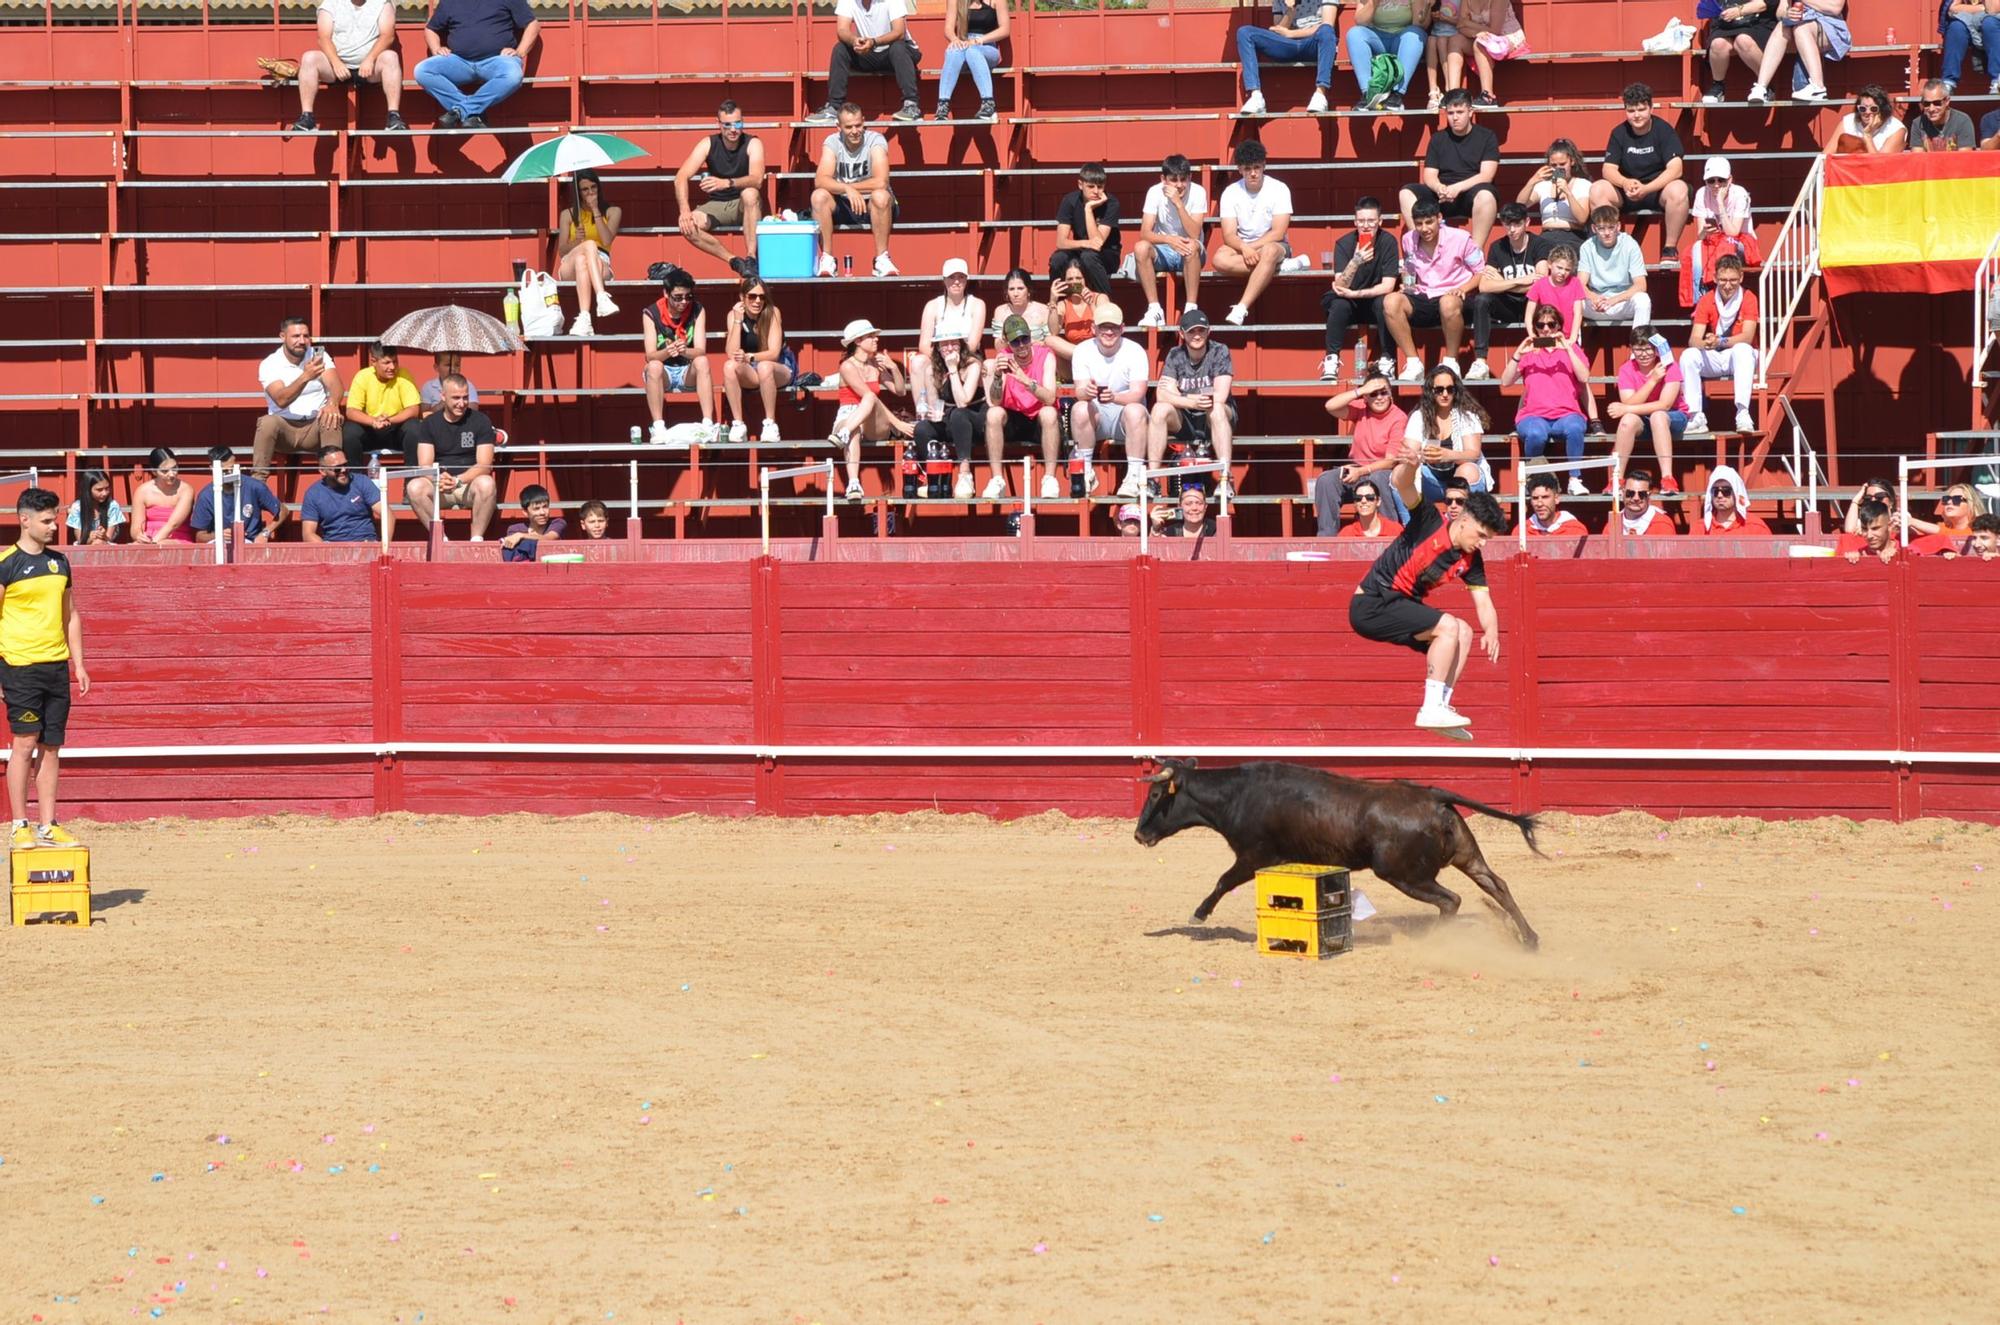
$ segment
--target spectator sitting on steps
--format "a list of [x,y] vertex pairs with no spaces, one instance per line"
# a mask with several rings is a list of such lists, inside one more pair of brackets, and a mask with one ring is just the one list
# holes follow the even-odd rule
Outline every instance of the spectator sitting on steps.
[[1089,288],[1101,296],[1109,293],[1111,275],[1119,268],[1123,243],[1119,232],[1120,210],[1117,199],[1107,191],[1107,172],[1101,164],[1093,162],[1079,168],[1076,178],[1077,187],[1060,202],[1055,219],[1055,239],[1049,267],[1051,282],[1058,282],[1073,270],[1080,272]]
[[1398,195],[1406,234],[1416,202],[1428,199],[1439,203],[1444,219],[1468,224],[1473,243],[1484,249],[1496,218],[1499,201],[1493,185],[1500,159],[1498,139],[1491,129],[1474,123],[1474,108],[1470,92],[1455,86],[1441,97],[1446,123],[1445,131],[1432,134],[1425,151],[1420,184],[1403,188]]
[[[680,235],[696,248],[723,261],[742,277],[755,274],[757,255],[757,225],[763,214],[766,156],[761,140],[744,132],[744,116],[737,102],[725,99],[717,108],[718,131],[696,142],[676,173],[674,180]],[[747,256],[737,259],[715,235],[723,227],[742,230]]]
[[268,399],[265,413],[258,421],[254,435],[252,470],[259,479],[268,479],[276,450],[319,452],[342,442],[343,398],[339,372],[326,352],[313,344],[307,319],[295,316],[283,319],[280,327],[281,345],[259,363],[258,380]]
[[1408,523],[1408,514],[1393,483],[1393,472],[1403,446],[1409,417],[1395,404],[1391,382],[1385,373],[1370,370],[1352,389],[1335,393],[1325,403],[1326,412],[1335,419],[1346,418],[1353,427],[1348,463],[1331,467],[1313,479],[1311,490],[1317,516],[1317,536],[1334,537],[1340,531],[1342,503],[1364,482],[1374,482],[1385,513],[1400,524]]
[[1261,90],[1260,58],[1282,63],[1313,63],[1315,67],[1315,90],[1305,109],[1307,114],[1322,114],[1330,111],[1329,93],[1340,40],[1335,19],[1338,0],[1270,0],[1270,27],[1260,28],[1247,18],[1236,34],[1236,46],[1247,96],[1240,113],[1248,117],[1267,114],[1266,100]]
[[411,438],[420,413],[421,401],[419,390],[410,375],[400,369],[396,348],[378,342],[369,348],[370,367],[357,375],[348,393],[342,435],[343,448],[358,466],[375,470],[380,453],[412,454]]
[[835,6],[836,38],[830,57],[827,102],[807,119],[808,124],[832,124],[848,99],[848,87],[853,71],[893,74],[902,102],[893,117],[896,121],[913,123],[923,118],[918,98],[918,48],[907,32],[911,9],[906,0],[838,0]]
[[887,142],[881,133],[869,128],[862,109],[850,102],[838,106],[836,131],[824,141],[816,172],[809,206],[820,233],[821,252],[816,275],[831,278],[837,269],[833,253],[834,232],[838,228],[868,228],[872,233],[876,255],[872,274],[881,278],[900,274],[888,254],[891,229],[899,208],[891,188]]
[[301,529],[304,543],[368,543],[378,538],[378,524],[386,518],[386,507],[380,491],[367,477],[352,472],[345,451],[337,446],[320,454],[321,480],[308,489],[301,507]]
[[524,0],[440,0],[424,31],[431,55],[416,66],[413,76],[443,109],[435,128],[486,130],[483,113],[518,90],[525,76],[525,63],[539,39],[539,24]]
[[[222,464],[225,509],[223,515],[225,534],[229,526],[240,520],[246,540],[257,543],[270,542],[284,519],[284,508],[269,487],[252,476],[242,473],[234,462],[232,448],[219,445],[209,448],[208,459]],[[216,485],[211,481],[196,497],[191,518],[196,542],[211,543],[216,539]],[[227,505],[232,494],[236,502],[232,511]]]
[[[1358,324],[1357,347],[1365,345],[1377,355],[1386,355],[1391,342],[1385,311],[1385,300],[1398,287],[1401,271],[1397,240],[1381,234],[1381,203],[1372,196],[1364,196],[1355,202],[1355,229],[1335,242],[1331,288],[1320,299],[1325,319],[1325,355],[1321,367],[1321,381],[1338,381],[1348,327]],[[1368,356],[1357,349],[1357,371],[1364,371],[1361,361]]]
[[125,513],[112,495],[113,486],[109,475],[102,469],[88,469],[78,475],[78,497],[71,505],[65,522],[73,545],[104,545],[114,543],[127,522]]
[[1726,255],[1716,262],[1716,286],[1698,301],[1691,320],[1691,345],[1679,357],[1688,414],[1688,431],[1699,433],[1711,430],[1705,411],[1703,385],[1705,380],[1726,380],[1732,382],[1735,430],[1741,434],[1755,431],[1750,405],[1758,361],[1756,342],[1758,311],[1756,296],[1744,287],[1744,264],[1738,256]]
[[1224,318],[1231,325],[1244,325],[1254,304],[1277,274],[1308,270],[1312,261],[1304,255],[1294,256],[1288,236],[1294,202],[1289,187],[1266,173],[1267,151],[1261,142],[1248,138],[1236,146],[1233,159],[1240,178],[1223,190],[1219,206],[1222,239],[1212,260],[1219,273],[1246,278],[1244,290]]
[[1843,533],[1836,545],[1835,552],[1851,564],[1858,564],[1866,554],[1886,563],[1893,561],[1900,553],[1896,530],[1889,505],[1878,500],[1866,499],[1856,503],[1855,512],[1859,532]]
[[1137,275],[1147,306],[1138,324],[1141,329],[1164,327],[1165,313],[1159,297],[1157,274],[1163,272],[1179,275],[1184,286],[1183,311],[1198,307],[1198,291],[1205,252],[1203,227],[1210,200],[1202,186],[1192,181],[1191,164],[1186,156],[1176,153],[1162,160],[1160,180],[1149,189],[1143,204],[1140,233],[1135,249]]
[[695,280],[685,269],[669,266],[662,278],[662,298],[643,309],[641,337],[643,350],[642,381],[651,418],[649,442],[657,447],[669,444],[669,431],[664,421],[664,393],[694,391],[701,416],[701,442],[710,444],[718,438],[713,419],[713,392],[707,355],[705,311],[695,298]]
[[501,540],[502,560],[507,562],[538,561],[541,541],[558,541],[566,531],[566,521],[553,515],[551,493],[538,483],[522,489],[521,500],[525,521],[510,525]]
[[1769,536],[1772,532],[1765,522],[1749,514],[1749,495],[1741,476],[1729,465],[1715,467],[1710,477],[1699,526],[1691,525],[1689,533],[1700,536]]
[[381,86],[386,104],[385,131],[400,131],[408,128],[399,111],[402,88],[402,66],[396,47],[396,7],[392,0],[319,0],[317,18],[317,46],[302,53],[298,61],[298,80],[301,112],[291,127],[294,132],[311,132],[317,128],[313,107],[322,83],[356,87],[367,82]]
[[1156,536],[1168,538],[1193,538],[1211,536],[1215,533],[1215,519],[1209,508],[1207,490],[1198,481],[1183,484],[1176,514],[1159,527]]
[[1625,474],[1620,503],[1613,528],[1627,536],[1656,537],[1677,536],[1677,531],[1666,512],[1653,504],[1653,476],[1645,469],[1634,469]]
[[194,542],[190,520],[194,499],[193,488],[182,480],[178,460],[168,448],[153,448],[145,464],[152,476],[134,489],[132,501],[132,543],[159,547],[169,543],[190,544]]
[[407,480],[404,495],[426,530],[434,521],[437,506],[471,510],[471,542],[483,542],[497,505],[498,489],[494,474],[497,433],[488,416],[470,406],[468,383],[457,375],[445,379],[443,408],[423,421],[417,431],[416,462],[419,467],[437,466],[440,470],[439,491],[434,494],[430,478],[416,475]]
[[601,183],[595,171],[578,171],[572,183],[572,205],[560,212],[555,239],[560,257],[556,278],[573,282],[577,289],[578,313],[567,331],[570,336],[594,336],[593,316],[611,317],[620,310],[607,292],[612,276],[611,246],[620,228],[622,208],[606,205]]

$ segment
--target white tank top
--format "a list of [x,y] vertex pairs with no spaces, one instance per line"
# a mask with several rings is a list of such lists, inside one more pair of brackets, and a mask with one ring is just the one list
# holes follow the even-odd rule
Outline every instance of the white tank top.
[[946,297],[942,301],[941,309],[933,326],[933,339],[946,339],[954,336],[969,343],[973,337],[975,330],[970,297],[954,307]]

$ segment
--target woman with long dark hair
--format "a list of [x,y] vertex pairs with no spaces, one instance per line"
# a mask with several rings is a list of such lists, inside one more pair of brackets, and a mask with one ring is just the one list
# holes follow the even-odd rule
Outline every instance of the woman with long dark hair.
[[1423,499],[1430,501],[1442,500],[1447,481],[1455,477],[1465,482],[1472,493],[1490,490],[1491,478],[1482,459],[1483,436],[1490,427],[1490,419],[1477,400],[1466,391],[1457,369],[1447,361],[1429,371],[1421,407],[1409,417],[1404,440],[1420,452],[1418,471]]
[[126,523],[126,514],[112,496],[112,485],[109,475],[102,469],[83,470],[79,475],[77,499],[71,505],[66,521],[73,545],[112,544]]
[[781,440],[776,415],[777,392],[791,382],[797,371],[797,356],[785,343],[782,317],[762,279],[752,275],[741,282],[739,300],[727,317],[722,381],[733,420],[729,430],[729,441],[740,442],[747,439],[747,423],[744,415],[743,388],[757,388],[766,414],[759,440],[770,444]]
[[556,232],[558,259],[557,279],[573,281],[578,291],[578,313],[568,330],[571,336],[594,335],[593,315],[609,317],[620,311],[607,292],[612,273],[610,249],[619,229],[623,210],[606,204],[603,187],[595,171],[578,171],[572,182],[572,205],[560,211]]

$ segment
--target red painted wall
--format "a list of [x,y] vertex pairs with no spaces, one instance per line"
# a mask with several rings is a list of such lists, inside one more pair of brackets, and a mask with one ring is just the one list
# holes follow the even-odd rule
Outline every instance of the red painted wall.
[[[931,808],[1013,816],[1048,809],[1119,816],[1135,809],[1131,761],[1051,759],[1034,751],[1049,745],[1423,745],[1409,724],[1421,669],[1415,654],[1357,640],[1344,621],[1360,562],[643,563],[524,566],[395,562],[265,566],[89,565],[77,572],[95,689],[75,705],[71,746],[431,741],[584,743],[587,753],[561,756],[336,754],[155,760],[72,760],[64,795],[76,818],[405,810],[429,812],[836,813]],[[2000,750],[1999,567],[1960,562],[1882,566],[1775,560],[1507,561],[1491,567],[1503,638],[1501,663],[1473,662],[1459,696],[1485,747]],[[1526,809],[1893,817],[1940,813],[2000,823],[2000,767],[1968,761],[1910,769],[1786,760],[1721,766],[1621,757],[1589,762],[1451,762],[1421,756],[1341,765],[1360,774],[1418,777]],[[1021,745],[1020,760],[631,757],[615,747],[633,742],[752,745]]]

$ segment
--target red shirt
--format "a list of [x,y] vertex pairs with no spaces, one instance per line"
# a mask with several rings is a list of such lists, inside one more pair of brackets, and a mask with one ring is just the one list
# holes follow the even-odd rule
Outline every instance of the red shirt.
[[1695,536],[1770,536],[1772,532],[1767,523],[1756,517],[1739,517],[1734,525],[1724,529],[1720,524],[1708,525],[1691,521],[1689,534]]
[[1380,532],[1375,534],[1367,533],[1363,524],[1359,520],[1351,522],[1342,528],[1338,537],[1345,539],[1385,539],[1393,537],[1402,532],[1403,525],[1383,518],[1380,522]]
[[1634,531],[1626,529],[1622,513],[1614,514],[1611,528],[1630,537],[1646,537],[1677,536],[1677,532],[1670,517],[1661,508],[1652,507],[1650,521],[1642,531]]
[[[1835,556],[1843,556],[1858,551],[1866,556],[1874,556],[1867,544],[1865,537],[1858,533],[1843,533],[1835,546]],[[1892,554],[1900,551],[1896,543],[1892,540],[1888,547]]]
[[1357,400],[1349,405],[1348,418],[1353,424],[1353,438],[1348,462],[1359,465],[1376,462],[1386,458],[1402,445],[1408,422],[1407,414],[1394,404],[1382,415],[1371,414],[1363,402]]
[[1527,537],[1572,536],[1586,535],[1588,531],[1578,519],[1568,511],[1558,509],[1553,527],[1544,529],[1531,514],[1525,522]]
[[[1759,308],[1755,294],[1746,287],[1742,290],[1736,318],[1729,327],[1717,329],[1718,343],[1727,341],[1743,326],[1754,326],[1758,320]],[[1720,316],[1715,292],[1711,289],[1702,296],[1693,309],[1691,321],[1695,326],[1716,327]]]
[[1923,556],[1938,555],[1948,552],[1961,554],[1964,550],[1964,545],[1969,539],[1969,533],[1962,537],[1941,530],[1935,533],[1912,539],[1906,550],[1911,556]]

